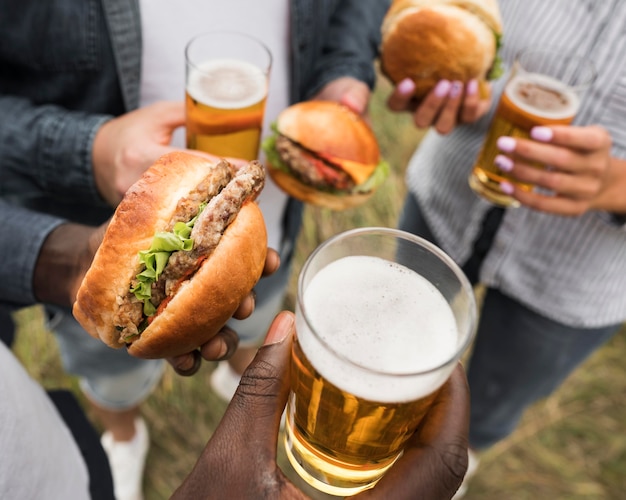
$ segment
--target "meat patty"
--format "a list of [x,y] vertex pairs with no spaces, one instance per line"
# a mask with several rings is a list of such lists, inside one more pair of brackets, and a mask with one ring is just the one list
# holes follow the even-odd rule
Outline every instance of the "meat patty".
[[276,140],[276,149],[282,161],[291,169],[293,174],[306,184],[319,189],[327,190],[330,188],[337,190],[351,190],[355,185],[353,179],[341,168],[330,163],[319,156],[296,143],[285,136],[279,135]]

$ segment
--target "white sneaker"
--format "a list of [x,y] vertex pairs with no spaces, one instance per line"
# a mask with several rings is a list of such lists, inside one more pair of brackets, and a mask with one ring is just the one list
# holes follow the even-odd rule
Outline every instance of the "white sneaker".
[[227,362],[221,362],[212,373],[210,380],[211,386],[215,393],[226,402],[230,401],[234,395],[240,383],[241,377]]
[[469,481],[475,474],[478,468],[480,461],[476,453],[469,449],[468,450],[468,467],[462,483],[459,488],[455,494],[452,498],[452,500],[457,500],[465,496],[467,492],[468,486]]
[[143,500],[143,474],[149,443],[149,436],[145,421],[141,418],[135,418],[135,425],[136,433],[132,440],[126,442],[114,441],[110,431],[105,432],[100,439],[109,460],[113,481],[116,500]]

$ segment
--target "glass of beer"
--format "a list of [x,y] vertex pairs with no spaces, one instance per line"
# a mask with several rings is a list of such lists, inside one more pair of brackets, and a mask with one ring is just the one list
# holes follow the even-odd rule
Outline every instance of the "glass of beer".
[[359,228],[339,234],[319,246],[307,259],[298,278],[296,313],[296,336],[293,346],[291,366],[291,389],[286,412],[285,449],[291,465],[306,482],[324,493],[340,496],[352,495],[373,486],[402,454],[405,443],[414,432],[442,384],[448,379],[458,360],[473,339],[477,314],[472,287],[458,266],[439,248],[414,235],[390,228]]
[[[500,182],[508,181],[528,191],[532,190],[533,186],[515,180],[495,165],[494,161],[499,152],[496,144],[499,137],[504,136],[527,139],[533,126],[544,125],[571,124],[579,108],[583,92],[592,84],[596,77],[596,72],[591,62],[584,58],[567,54],[564,50],[545,48],[529,48],[520,52],[515,59],[512,69],[481,150],[469,178],[470,187],[478,194],[494,204],[506,207],[519,205],[518,201],[500,190]],[[537,164],[536,168],[545,168],[545,165]]]
[[200,150],[220,157],[232,157],[253,160],[258,156],[272,57],[267,47],[257,39],[237,32],[217,31],[199,35],[190,40],[185,49],[186,67],[186,139],[188,148]]

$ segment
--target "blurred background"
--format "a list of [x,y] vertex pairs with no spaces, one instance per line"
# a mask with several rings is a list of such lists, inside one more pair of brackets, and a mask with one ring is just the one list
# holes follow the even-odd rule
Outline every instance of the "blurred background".
[[[626,328],[581,367],[553,396],[537,404],[527,412],[521,425],[511,437],[484,454],[477,474],[470,484],[466,498],[490,500],[557,499],[593,500],[626,498],[626,339]],[[209,377],[216,363],[204,363],[200,371],[192,378],[180,378],[169,368],[157,390],[142,407],[149,426],[152,440],[146,468],[145,491],[147,500],[167,499],[189,472],[220,419],[227,405],[210,390]],[[371,106],[371,122],[380,143],[382,154],[392,166],[392,176],[365,205],[341,213],[310,207],[306,209],[304,226],[298,241],[297,257],[285,306],[292,310],[296,276],[303,261],[320,242],[337,233],[354,227],[373,226],[395,226],[405,192],[404,181],[405,166],[421,137],[408,116],[393,114],[385,110],[385,101],[390,89],[386,81],[381,78]],[[15,350],[31,374],[47,388],[71,388],[80,397],[76,381],[63,373],[54,339],[44,328],[42,312],[37,306],[17,312],[18,329]],[[293,478],[287,462],[281,453],[281,466]],[[307,489],[312,496],[322,497]]]

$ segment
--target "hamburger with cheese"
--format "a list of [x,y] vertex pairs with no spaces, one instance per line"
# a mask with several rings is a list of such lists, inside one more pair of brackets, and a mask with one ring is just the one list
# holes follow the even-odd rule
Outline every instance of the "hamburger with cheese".
[[261,276],[267,252],[267,237],[263,216],[254,200],[264,186],[265,172],[261,163],[252,162],[238,170],[225,160],[213,161],[191,153],[175,152],[163,156],[128,190],[108,225],[104,238],[78,291],[72,313],[85,330],[111,347],[127,347],[130,354],[144,358],[165,358],[190,352],[212,338],[233,314]]
[[481,94],[486,95],[485,83],[500,76],[502,72],[502,64],[498,54],[502,37],[502,22],[497,0],[394,0],[384,19],[381,29],[382,40],[380,51],[381,71],[395,84],[407,78],[413,79],[416,86],[414,94],[415,99],[421,101],[441,79],[466,82],[472,79],[478,79]]
[[295,198],[311,204],[336,210],[342,210],[362,204],[376,191],[389,174],[388,164],[381,158],[377,139],[368,124],[357,114],[343,105],[329,101],[307,101],[290,106],[281,112],[272,126],[274,134],[264,140],[263,147],[267,160],[267,168],[272,179],[283,191]]

